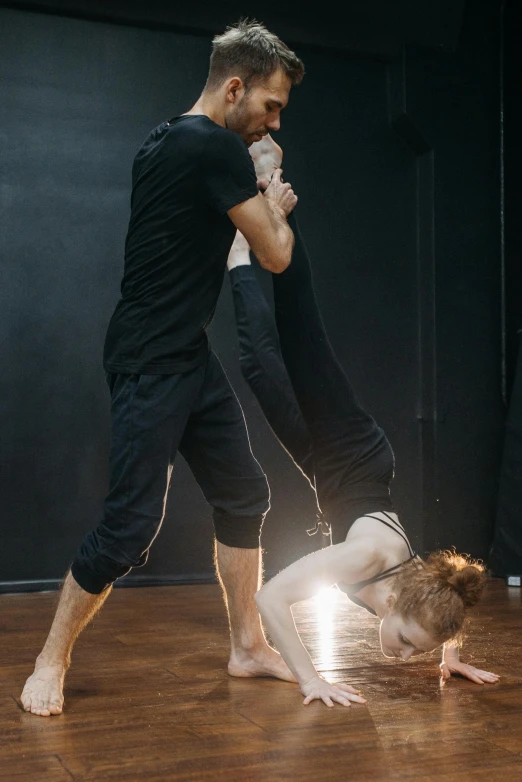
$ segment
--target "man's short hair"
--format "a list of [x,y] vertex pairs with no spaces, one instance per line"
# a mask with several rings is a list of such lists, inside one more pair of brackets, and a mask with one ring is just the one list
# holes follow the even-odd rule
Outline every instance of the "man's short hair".
[[211,92],[217,89],[228,78],[235,75],[240,77],[247,89],[266,80],[280,67],[290,79],[293,86],[300,83],[304,75],[304,66],[301,60],[274,34],[261,24],[254,20],[243,19],[234,25],[227,28],[223,34],[215,36],[212,43],[212,53],[210,59],[210,67],[205,89]]

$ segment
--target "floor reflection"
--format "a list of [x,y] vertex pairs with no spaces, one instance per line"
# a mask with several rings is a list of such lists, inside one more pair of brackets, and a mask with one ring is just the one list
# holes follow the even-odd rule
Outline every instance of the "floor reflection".
[[317,647],[318,652],[317,667],[320,669],[331,669],[333,665],[334,616],[337,600],[338,592],[333,587],[321,589],[314,599],[319,635]]

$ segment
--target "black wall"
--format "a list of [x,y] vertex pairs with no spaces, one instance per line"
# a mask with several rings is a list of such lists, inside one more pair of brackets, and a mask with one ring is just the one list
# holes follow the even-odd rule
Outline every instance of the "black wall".
[[501,204],[502,234],[503,306],[503,362],[502,381],[503,395],[509,405],[509,413],[506,420],[503,455],[498,497],[494,540],[489,555],[490,566],[496,575],[503,576],[522,572],[522,524],[520,511],[522,495],[522,266],[522,155],[520,145],[522,130],[522,109],[520,101],[520,75],[522,71],[522,6],[515,0],[505,0],[502,5],[503,18],[501,48],[502,80],[502,145],[501,170],[503,198]]
[[[301,221],[315,267],[318,296],[331,339],[365,404],[387,431],[397,456],[394,499],[418,550],[453,545],[483,557],[489,544],[494,513],[502,425],[499,200],[499,20],[495,2],[469,4],[456,52],[409,48],[389,61],[362,60],[345,52],[297,47],[308,68],[303,85],[293,93],[278,139],[285,150],[285,173],[299,193]],[[204,36],[0,9],[0,131],[2,143],[0,181],[2,286],[0,291],[2,380],[1,413],[1,513],[0,582],[57,579],[63,574],[82,535],[99,521],[107,480],[109,405],[100,358],[105,330],[118,296],[133,156],[148,131],[163,119],[186,110],[197,98],[206,74],[210,39]],[[239,373],[234,321],[226,282],[210,336],[244,405],[254,452],[268,473],[273,498],[263,537],[267,571],[277,570],[319,543],[304,532],[314,524],[314,507],[310,490],[271,435]],[[145,568],[130,575],[189,580],[210,575],[212,527],[208,508],[181,459],[173,477],[164,527]],[[269,279],[260,275],[269,295]]]
[[522,110],[520,98],[520,89],[522,69],[522,5],[515,0],[505,1],[503,53],[504,75],[503,127],[504,153],[503,157],[504,201],[504,250],[506,293],[505,341],[506,345],[506,390],[509,397],[513,383],[519,342],[518,332],[522,329],[522,152],[520,141],[522,134]]
[[455,49],[462,21],[465,0],[393,0],[345,0],[342,5],[335,0],[322,0],[319,14],[317,4],[302,2],[297,9],[294,3],[283,4],[278,0],[263,0],[262,4],[249,0],[228,0],[224,3],[213,0],[200,0],[196,3],[168,3],[163,0],[69,0],[13,0],[0,5],[78,18],[106,21],[122,24],[208,35],[220,32],[232,22],[242,17],[256,18],[277,31],[282,38],[291,43],[306,44],[369,55],[389,56],[397,53],[402,45],[407,43],[442,49]]

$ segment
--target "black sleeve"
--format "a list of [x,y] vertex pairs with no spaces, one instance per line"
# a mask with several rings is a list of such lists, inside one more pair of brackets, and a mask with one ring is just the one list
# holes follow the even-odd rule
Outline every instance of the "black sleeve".
[[201,160],[200,177],[201,195],[207,205],[224,215],[231,208],[257,195],[258,191],[254,166],[245,143],[238,135],[228,130],[220,128],[213,132],[206,144]]

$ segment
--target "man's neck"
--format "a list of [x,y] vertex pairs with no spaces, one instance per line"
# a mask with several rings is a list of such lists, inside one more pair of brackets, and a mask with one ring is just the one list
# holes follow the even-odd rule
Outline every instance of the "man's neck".
[[217,124],[226,127],[225,114],[220,101],[219,103],[203,93],[191,109],[184,113],[190,115],[204,115],[208,117]]

